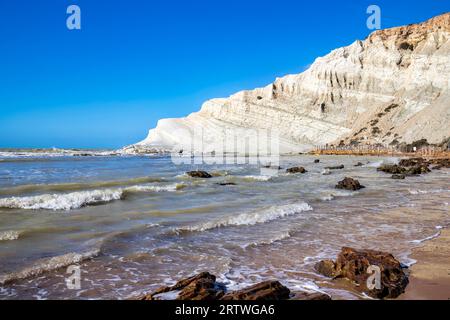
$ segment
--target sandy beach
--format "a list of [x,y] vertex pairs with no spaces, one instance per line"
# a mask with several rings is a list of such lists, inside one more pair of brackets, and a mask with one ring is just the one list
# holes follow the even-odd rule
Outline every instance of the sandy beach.
[[450,300],[450,229],[444,229],[439,237],[424,243],[423,246],[413,250],[412,258],[418,261],[415,265],[411,267],[410,283],[405,292],[399,299],[406,300],[422,300],[426,299],[443,300]]

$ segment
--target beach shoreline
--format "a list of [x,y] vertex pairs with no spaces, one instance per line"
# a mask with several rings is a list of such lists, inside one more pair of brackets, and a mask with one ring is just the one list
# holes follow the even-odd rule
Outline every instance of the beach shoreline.
[[422,246],[414,249],[411,258],[418,261],[410,269],[410,274],[409,278],[410,282],[406,290],[405,294],[399,297],[399,300],[450,300],[450,229],[443,229],[438,237],[428,241],[424,242]]

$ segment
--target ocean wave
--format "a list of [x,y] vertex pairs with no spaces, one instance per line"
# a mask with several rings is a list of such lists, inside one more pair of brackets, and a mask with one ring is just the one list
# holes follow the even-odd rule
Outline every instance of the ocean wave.
[[140,192],[175,192],[187,186],[184,184],[173,184],[162,186],[152,185],[138,185],[125,188],[107,189],[90,190],[67,193],[51,194],[45,194],[33,196],[4,198],[0,199],[0,208],[35,210],[64,210],[66,211],[76,209],[87,206],[101,204],[123,199],[127,193]]
[[23,185],[9,188],[5,189],[0,189],[0,194],[6,194],[4,195],[13,194],[23,194],[35,192],[50,192],[73,191],[84,191],[92,189],[108,188],[124,186],[130,186],[147,183],[155,183],[164,182],[164,179],[156,177],[138,177],[125,180],[107,181],[103,181],[87,183],[74,183],[52,184],[43,184]]
[[0,241],[10,241],[19,239],[20,233],[21,232],[15,231],[2,231],[4,232],[0,232]]
[[65,267],[82,262],[89,259],[93,258],[98,255],[100,251],[97,249],[82,253],[70,253],[45,259],[42,259],[36,262],[31,266],[23,269],[17,272],[0,275],[0,285],[4,285],[10,282],[17,280],[26,279],[26,278],[38,276],[46,272],[56,270],[60,268]]
[[273,207],[259,211],[249,213],[245,213],[218,220],[190,226],[175,229],[176,232],[200,232],[212,229],[230,226],[255,225],[268,222],[305,211],[310,211],[314,209],[307,203],[298,203],[300,204],[295,204]]
[[104,203],[116,200],[120,200],[123,196],[123,191],[120,189],[112,190],[114,189],[107,189],[103,190],[82,191],[64,194],[47,194],[25,197],[13,197],[0,199],[0,207],[4,208],[36,210],[42,209],[53,210],[70,210],[80,208],[84,206]]

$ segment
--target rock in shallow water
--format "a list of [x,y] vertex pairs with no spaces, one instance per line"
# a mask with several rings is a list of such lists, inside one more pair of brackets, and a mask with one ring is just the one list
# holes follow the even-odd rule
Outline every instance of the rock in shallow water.
[[393,176],[392,174],[392,179],[399,180],[403,180],[407,177],[403,174],[399,174],[401,175],[395,174]]
[[301,167],[293,167],[295,168],[290,168],[285,171],[288,173],[294,174],[299,173],[303,174],[307,172],[305,168]]
[[337,183],[339,184],[335,186],[338,189],[343,189],[352,191],[356,191],[366,187],[360,184],[359,181],[348,177],[345,178],[345,179]]
[[409,282],[408,277],[404,271],[402,264],[389,253],[372,250],[357,250],[352,248],[344,247],[339,254],[336,261],[328,260],[321,261],[314,266],[317,272],[331,278],[345,278],[354,282],[357,284],[357,289],[373,297],[381,299],[386,298],[395,298],[404,292]]
[[189,176],[195,178],[212,178],[212,175],[211,175],[205,171],[191,171],[186,173]]

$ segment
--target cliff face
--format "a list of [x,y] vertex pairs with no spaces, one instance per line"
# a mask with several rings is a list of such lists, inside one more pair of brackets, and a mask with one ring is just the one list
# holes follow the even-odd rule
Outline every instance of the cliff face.
[[240,92],[225,99],[215,99],[205,102],[200,111],[185,118],[160,120],[157,126],[144,141],[137,144],[135,148],[171,150],[175,148],[190,150],[194,132],[201,130],[203,135],[203,151],[215,151],[219,141],[223,139],[225,128],[277,129],[281,137],[280,148],[281,153],[304,152],[316,145],[339,143],[343,139],[346,143],[361,144],[411,142],[425,138],[431,143],[439,143],[450,135],[450,12],[423,23],[373,32],[367,39],[333,51],[325,57],[318,58],[308,70],[300,74],[286,76],[263,88]]

